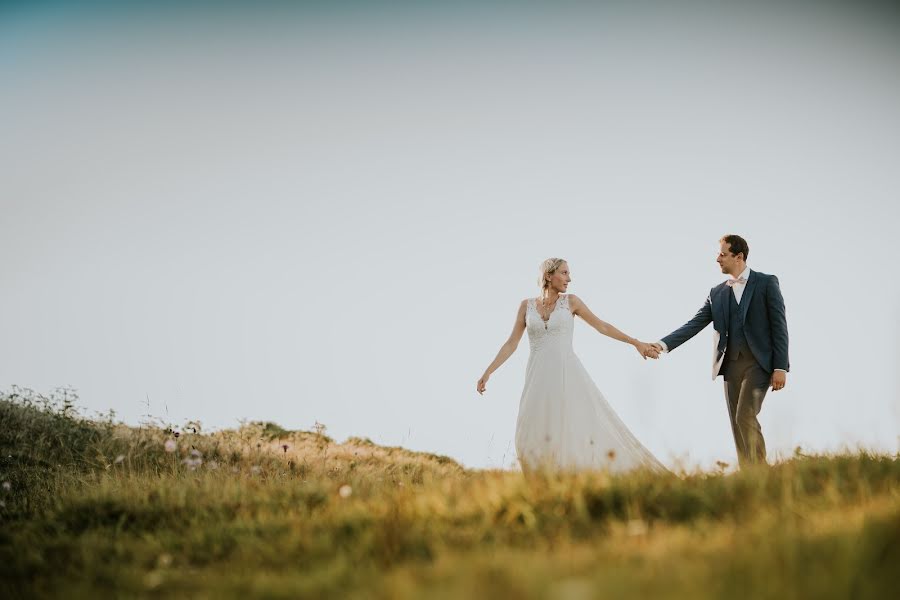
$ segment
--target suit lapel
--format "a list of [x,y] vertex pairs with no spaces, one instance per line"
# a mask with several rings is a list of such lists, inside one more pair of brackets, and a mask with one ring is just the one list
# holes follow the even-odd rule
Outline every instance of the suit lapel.
[[[714,312],[714,349],[712,377],[714,381],[718,375],[724,360],[724,353],[726,344],[728,327],[730,316],[730,299],[727,294],[731,292],[732,289],[721,283],[719,288],[714,288],[711,294],[712,307]],[[716,321],[722,327],[721,331],[715,328]]]
[[745,323],[749,305],[752,301],[758,277],[755,272],[751,270],[747,283],[741,298],[740,307],[741,324]]
[[723,285],[717,294],[723,317],[723,323],[727,332],[727,328],[730,318],[730,299],[727,293],[731,292],[731,288],[726,285]]

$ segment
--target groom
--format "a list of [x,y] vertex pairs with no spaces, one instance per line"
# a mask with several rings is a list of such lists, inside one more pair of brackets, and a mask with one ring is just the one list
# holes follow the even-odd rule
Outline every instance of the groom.
[[766,462],[765,443],[757,416],[769,386],[774,391],[782,390],[786,383],[786,374],[789,369],[788,352],[788,338],[784,302],[777,277],[753,271],[745,264],[750,251],[747,242],[739,235],[727,235],[720,240],[720,252],[717,259],[723,273],[732,277],[712,289],[705,303],[689,322],[654,345],[661,351],[670,352],[694,336],[712,322],[715,330],[715,346],[713,364],[713,379],[723,374],[725,395],[740,466]]

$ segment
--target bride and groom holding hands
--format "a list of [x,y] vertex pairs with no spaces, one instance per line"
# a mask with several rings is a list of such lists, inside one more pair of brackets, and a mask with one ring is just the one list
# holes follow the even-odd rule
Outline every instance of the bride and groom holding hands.
[[546,259],[541,265],[539,282],[542,296],[521,301],[512,332],[477,384],[477,391],[483,395],[490,375],[512,355],[527,330],[530,350],[514,439],[518,458],[524,469],[541,466],[566,469],[607,469],[621,472],[637,468],[663,470],[663,466],[632,434],[605,399],[574,352],[572,342],[575,315],[580,317],[600,333],[634,346],[644,359],[673,351],[713,322],[714,332],[713,379],[723,375],[726,404],[740,466],[766,462],[765,442],[757,416],[769,388],[776,392],[785,386],[788,363],[788,338],[784,302],[777,277],[752,270],[746,265],[750,247],[739,235],[727,235],[720,239],[720,250],[716,260],[729,279],[711,289],[702,307],[691,320],[656,343],[645,343],[631,337],[594,315],[582,299],[566,292],[571,279],[567,261],[557,258]]

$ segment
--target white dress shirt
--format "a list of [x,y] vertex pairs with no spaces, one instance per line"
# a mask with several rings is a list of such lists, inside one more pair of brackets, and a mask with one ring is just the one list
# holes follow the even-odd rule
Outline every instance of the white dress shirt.
[[[735,283],[731,288],[737,303],[740,304],[744,291],[746,287],[746,283]],[[734,279],[738,279],[742,278],[748,281],[751,270],[749,266],[747,266],[744,271],[740,274],[738,278],[732,278]],[[668,353],[668,349],[665,343],[661,340],[657,342],[663,348],[663,352]],[[777,371],[787,372],[783,369],[773,369]]]
[[[746,287],[746,283],[735,283],[732,287],[733,294],[737,303],[740,304],[743,293]],[[737,279],[743,278],[748,281],[751,270],[749,266],[747,266]]]

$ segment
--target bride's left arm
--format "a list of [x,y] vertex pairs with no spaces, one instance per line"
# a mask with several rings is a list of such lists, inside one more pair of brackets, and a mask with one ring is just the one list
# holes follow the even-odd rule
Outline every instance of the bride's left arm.
[[613,339],[627,343],[635,347],[641,356],[646,359],[649,356],[653,358],[658,358],[658,352],[649,344],[640,341],[629,336],[612,325],[602,320],[595,315],[579,297],[569,294],[569,304],[573,313],[581,318],[600,333]]

